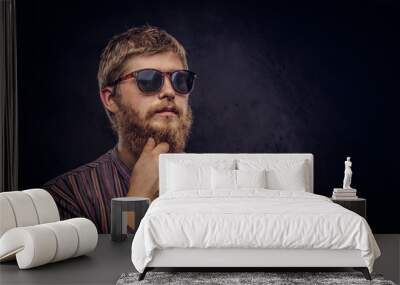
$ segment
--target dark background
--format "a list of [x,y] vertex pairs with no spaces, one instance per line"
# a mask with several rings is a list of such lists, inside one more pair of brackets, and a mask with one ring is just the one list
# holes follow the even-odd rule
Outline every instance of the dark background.
[[162,27],[176,37],[187,49],[190,68],[199,74],[196,88],[190,99],[194,116],[193,130],[185,152],[212,153],[285,153],[309,152],[315,155],[315,193],[330,196],[333,188],[342,186],[345,156],[351,156],[353,163],[353,185],[358,191],[358,195],[367,199],[368,222],[375,233],[400,233],[399,212],[399,166],[398,141],[399,51],[399,10],[394,1],[303,2],[297,1],[266,5],[255,1],[244,1],[240,4],[231,3],[155,1],[39,1],[17,1],[19,106],[19,136],[20,144],[19,189],[39,187],[49,179],[97,158],[108,150],[116,143],[98,95],[96,74],[101,51],[112,36],[136,25],[149,24]]

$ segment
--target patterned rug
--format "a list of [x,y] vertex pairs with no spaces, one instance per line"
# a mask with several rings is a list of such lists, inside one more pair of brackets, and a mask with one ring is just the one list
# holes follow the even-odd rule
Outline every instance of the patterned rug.
[[220,284],[226,285],[241,284],[266,284],[270,285],[317,284],[341,285],[346,284],[362,284],[397,285],[393,282],[388,280],[384,280],[383,276],[379,274],[371,274],[372,280],[370,281],[365,279],[361,272],[163,272],[151,271],[146,274],[145,279],[138,281],[139,273],[123,273],[116,284],[121,285],[146,284],[155,284],[159,285],[168,284],[176,285],[193,284],[211,284],[215,285]]

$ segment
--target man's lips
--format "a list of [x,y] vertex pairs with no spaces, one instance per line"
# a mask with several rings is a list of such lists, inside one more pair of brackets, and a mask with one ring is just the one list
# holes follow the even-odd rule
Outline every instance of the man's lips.
[[166,107],[162,108],[156,111],[155,114],[156,115],[158,114],[164,116],[173,115],[177,116],[178,115],[178,111],[173,107]]
[[173,112],[169,111],[164,111],[162,112],[156,112],[155,116],[156,115],[165,116],[177,116],[177,114]]

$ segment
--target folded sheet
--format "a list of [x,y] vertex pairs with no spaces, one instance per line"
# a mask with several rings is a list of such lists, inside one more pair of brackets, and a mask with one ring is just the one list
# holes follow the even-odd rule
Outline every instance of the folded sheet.
[[184,196],[180,193],[171,192],[161,196],[152,202],[145,216],[142,220],[132,243],[131,261],[140,273],[152,259],[154,249],[160,249],[172,247],[184,248],[257,248],[347,249],[359,249],[367,267],[372,272],[374,260],[380,256],[380,251],[373,236],[370,228],[366,220],[357,214],[334,203],[327,197],[310,193],[297,191],[285,191],[251,188],[238,191],[221,191],[218,198],[215,194],[199,196],[198,191],[186,191]]

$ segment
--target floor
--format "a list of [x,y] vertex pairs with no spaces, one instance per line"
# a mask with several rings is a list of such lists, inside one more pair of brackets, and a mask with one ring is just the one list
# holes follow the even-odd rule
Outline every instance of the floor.
[[[132,237],[123,242],[118,243],[112,242],[110,236],[100,234],[97,249],[87,255],[54,263],[49,264],[29,270],[19,270],[15,261],[0,264],[0,284],[4,285],[9,284],[78,284],[114,284],[122,273],[131,272],[135,271],[132,263],[130,254]],[[385,279],[391,280],[396,284],[400,285],[400,234],[376,234],[375,237],[382,253],[381,257],[376,260],[374,268],[374,272],[379,273],[384,275]]]
[[375,238],[381,251],[381,256],[375,261],[374,268],[374,273],[380,273],[384,275],[385,279],[391,280],[397,284],[400,284],[400,234],[374,234]]

